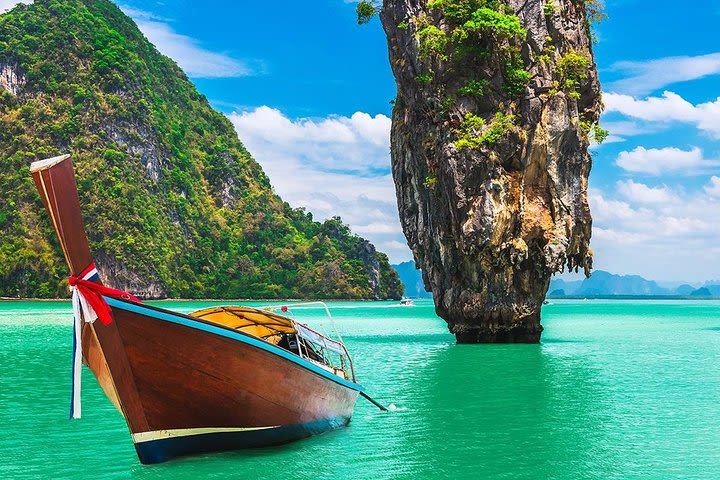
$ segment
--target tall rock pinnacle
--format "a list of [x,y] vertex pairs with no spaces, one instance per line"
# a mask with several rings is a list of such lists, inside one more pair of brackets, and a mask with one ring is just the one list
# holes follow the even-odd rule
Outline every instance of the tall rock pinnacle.
[[552,274],[565,268],[591,270],[591,217],[586,195],[591,162],[588,150],[592,136],[600,142],[607,133],[597,125],[601,107],[600,89],[593,57],[589,18],[598,2],[589,0],[385,0],[380,16],[388,39],[390,61],[398,88],[393,114],[391,149],[393,173],[403,229],[427,287],[433,291],[437,314],[444,318],[460,343],[501,342],[539,342],[541,331],[540,310]]

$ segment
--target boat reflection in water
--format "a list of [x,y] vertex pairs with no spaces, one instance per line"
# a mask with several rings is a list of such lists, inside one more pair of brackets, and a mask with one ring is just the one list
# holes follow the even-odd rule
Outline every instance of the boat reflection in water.
[[348,425],[362,387],[356,381],[352,361],[341,339],[333,340],[279,313],[288,313],[287,307],[252,308],[248,307],[218,307],[201,310],[188,315],[144,304],[129,294],[103,286],[93,262],[80,209],[76,184],[70,155],[66,155],[32,163],[31,172],[56,232],[70,271],[75,315],[75,362],[72,416],[79,417],[80,360],[91,369],[105,393],[126,420],[141,463],[158,463],[177,456],[214,451],[281,444]]

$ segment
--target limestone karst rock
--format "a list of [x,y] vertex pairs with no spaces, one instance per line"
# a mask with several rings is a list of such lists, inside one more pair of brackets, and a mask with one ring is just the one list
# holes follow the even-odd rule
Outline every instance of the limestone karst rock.
[[0,61],[0,89],[4,90],[14,95],[17,95],[18,91],[26,81],[25,77],[17,73],[17,66],[8,64]]
[[552,274],[565,268],[590,270],[593,256],[589,248],[591,217],[586,195],[591,162],[588,150],[593,133],[599,140],[606,134],[597,123],[601,109],[600,88],[594,62],[588,12],[597,2],[578,0],[385,0],[380,15],[388,40],[390,60],[398,90],[394,107],[391,146],[392,166],[403,229],[427,287],[432,290],[437,311],[461,343],[492,342],[538,342],[541,334],[540,310]]

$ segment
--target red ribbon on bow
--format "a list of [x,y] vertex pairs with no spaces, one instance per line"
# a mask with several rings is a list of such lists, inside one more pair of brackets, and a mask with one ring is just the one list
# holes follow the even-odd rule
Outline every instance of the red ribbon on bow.
[[142,303],[138,298],[124,291],[107,287],[89,280],[85,280],[77,276],[70,276],[68,279],[70,286],[77,288],[79,294],[83,296],[86,301],[90,305],[104,325],[109,325],[112,321],[111,310],[103,296],[119,299],[128,300],[139,303]]

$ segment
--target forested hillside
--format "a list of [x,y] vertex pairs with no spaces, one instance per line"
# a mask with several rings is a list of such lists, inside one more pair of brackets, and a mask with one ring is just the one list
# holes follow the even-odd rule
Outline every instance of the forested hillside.
[[67,295],[66,270],[62,256],[29,175],[30,162],[64,153],[72,153],[91,244],[100,270],[112,285],[151,297],[241,297],[400,298],[402,287],[386,256],[334,218],[320,224],[301,208],[292,208],[273,192],[269,178],[242,145],[228,119],[214,110],[177,65],[148,42],[131,19],[107,0],[38,0],[0,15],[0,266],[0,296],[51,297]]

